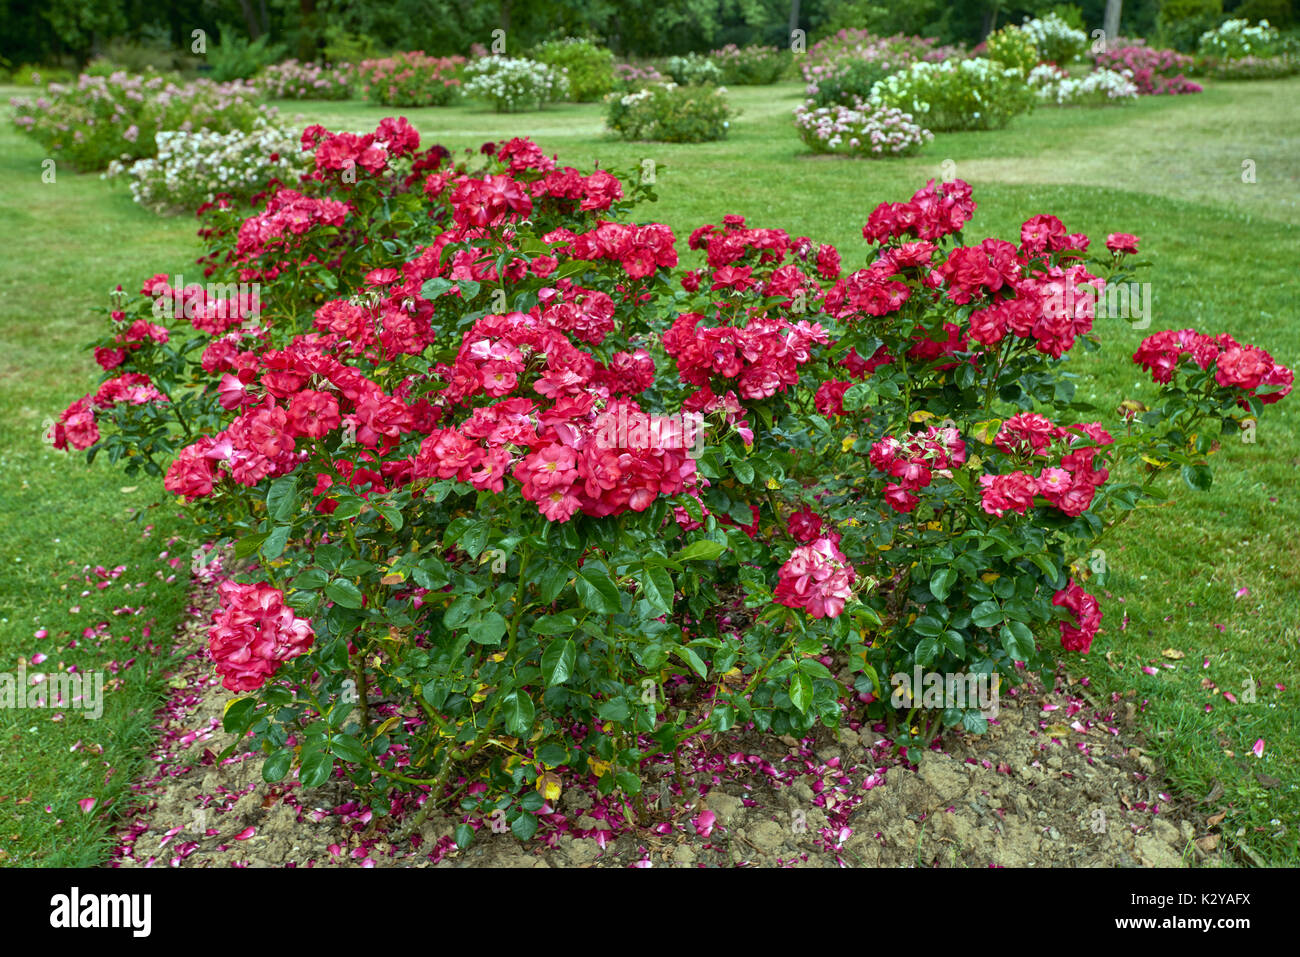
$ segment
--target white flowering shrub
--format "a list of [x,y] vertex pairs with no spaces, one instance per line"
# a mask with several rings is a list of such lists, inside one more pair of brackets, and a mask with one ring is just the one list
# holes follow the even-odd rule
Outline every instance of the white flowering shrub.
[[868,157],[900,156],[914,153],[933,138],[933,133],[916,123],[912,115],[897,109],[858,100],[854,105],[836,104],[818,108],[809,100],[794,109],[794,122],[801,139],[813,152]]
[[534,60],[496,56],[487,56],[471,61],[465,69],[465,94],[492,102],[497,112],[516,112],[544,108],[546,104],[567,99],[569,87],[566,71]]
[[115,159],[101,177],[126,177],[135,203],[158,213],[194,212],[201,204],[213,202],[220,193],[245,201],[274,178],[292,186],[306,169],[310,155],[300,149],[299,134],[259,117],[251,130],[219,133],[204,129],[196,132],[166,131],[156,133],[157,156],[127,163]]
[[1034,90],[1039,103],[1051,105],[1102,105],[1129,102],[1137,99],[1139,92],[1130,72],[1100,69],[1080,77],[1072,77],[1065,71],[1050,64],[1042,64],[1031,71],[1028,77],[1028,84]]
[[1028,87],[1023,72],[983,58],[975,58],[959,61],[919,62],[906,69],[890,75],[873,86],[870,100],[874,105],[890,107],[909,113],[921,124],[934,131],[985,130],[1004,128],[1012,117],[1031,110],[1036,100],[1033,90]]
[[1088,36],[1084,31],[1071,26],[1054,11],[1041,18],[1026,18],[1021,28],[1032,40],[1038,52],[1040,60],[1063,65],[1082,57],[1088,46]]
[[1198,53],[1202,56],[1223,60],[1232,60],[1253,57],[1261,58],[1270,57],[1278,53],[1282,42],[1281,34],[1265,20],[1261,20],[1253,27],[1248,19],[1229,19],[1215,29],[1207,31],[1199,37]]
[[609,130],[625,140],[685,143],[713,141],[725,138],[732,118],[737,114],[727,101],[725,87],[703,86],[682,86],[668,82],[653,85],[633,93],[613,93],[606,97],[607,114],[606,121]]

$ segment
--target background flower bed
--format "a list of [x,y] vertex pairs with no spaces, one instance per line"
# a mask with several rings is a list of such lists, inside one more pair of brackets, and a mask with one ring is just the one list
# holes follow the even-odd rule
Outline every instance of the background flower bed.
[[610,94],[606,101],[606,126],[621,139],[681,143],[693,143],[720,140],[728,134],[730,122],[737,112],[728,104],[725,89],[708,86],[681,86],[671,83],[654,84],[635,92]]

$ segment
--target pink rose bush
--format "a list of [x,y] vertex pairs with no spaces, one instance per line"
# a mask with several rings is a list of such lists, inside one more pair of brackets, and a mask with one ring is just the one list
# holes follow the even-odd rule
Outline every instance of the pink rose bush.
[[[1145,414],[1081,422],[1062,363],[1072,349],[1108,338],[1092,307],[1098,290],[1130,278],[1138,237],[1117,232],[1095,245],[1047,212],[1030,217],[1012,239],[963,240],[978,205],[966,182],[932,183],[866,213],[861,247],[840,248],[732,213],[683,236],[634,212],[647,193],[634,176],[565,167],[527,139],[502,140],[456,158],[392,118],[367,135],[305,131],[308,170],[296,184],[272,184],[247,206],[223,198],[203,210],[205,287],[158,274],[118,300],[96,352],[106,382],[65,411],[51,438],[162,478],[211,538],[233,540],[238,563],[212,623],[208,647],[225,686],[242,695],[225,714],[231,732],[255,731],[272,779],[295,766],[308,787],[343,773],[378,800],[418,788],[437,803],[505,809],[515,834],[530,838],[556,813],[537,786],[543,775],[595,775],[600,790],[639,800],[641,763],[696,734],[747,725],[785,735],[841,722],[846,706],[872,721],[894,722],[882,676],[915,668],[1016,675],[1089,650],[1103,627],[1095,594],[1106,579],[1081,562],[1102,532],[1154,495],[1153,480],[1176,469],[1193,489],[1210,481],[1208,428],[1228,429],[1290,392],[1292,373],[1261,348],[1185,329],[1150,335],[1134,359],[1154,374]],[[893,729],[898,744],[919,744],[955,725],[982,730],[979,712],[953,710]]]

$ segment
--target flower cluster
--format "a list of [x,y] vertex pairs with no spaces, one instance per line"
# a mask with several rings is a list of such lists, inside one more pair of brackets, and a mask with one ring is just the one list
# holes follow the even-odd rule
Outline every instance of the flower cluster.
[[1035,90],[1040,103],[1059,105],[1103,105],[1136,100],[1139,94],[1138,86],[1133,82],[1129,73],[1100,68],[1080,77],[1073,77],[1059,67],[1049,64],[1042,64],[1031,71],[1028,77],[1028,85]]
[[915,509],[921,499],[913,493],[930,485],[935,473],[951,479],[953,469],[961,467],[966,462],[966,446],[955,426],[936,427],[930,426],[923,432],[906,433],[902,438],[887,435],[872,446],[869,456],[872,465],[891,479],[884,487],[883,499],[895,512],[908,513]]
[[1000,129],[1015,116],[1030,110],[1035,102],[1034,94],[1025,84],[1024,73],[982,57],[965,60],[937,63],[919,62],[876,83],[871,94],[871,100],[909,112],[927,127],[936,131]]
[[1073,614],[1074,625],[1060,621],[1059,626],[1062,646],[1068,651],[1087,653],[1099,628],[1102,617],[1097,599],[1083,590],[1081,586],[1070,580],[1066,588],[1057,592],[1052,599],[1053,605],[1065,608]]
[[812,109],[807,102],[795,108],[794,123],[803,142],[815,153],[832,153],[870,157],[910,155],[933,139],[933,133],[917,124],[911,114],[893,108],[861,103],[856,106],[836,105]]
[[753,45],[742,48],[733,43],[711,52],[709,56],[722,72],[722,82],[731,85],[763,85],[775,83],[785,71],[788,61],[786,54],[777,47]]
[[446,105],[455,99],[461,87],[461,74],[466,62],[463,57],[429,57],[421,51],[409,51],[387,57],[362,61],[357,68],[362,94],[372,102],[387,106],[417,107]]
[[224,687],[231,692],[257,691],[277,671],[283,662],[308,652],[315,639],[310,621],[297,616],[285,605],[283,592],[267,584],[241,584],[228,580],[218,586],[220,603],[209,632],[209,651]]
[[1031,462],[1040,458],[1057,461],[1056,465],[1043,465],[1035,475],[1021,470],[979,477],[982,488],[981,506],[986,513],[1000,518],[1010,510],[1023,515],[1039,495],[1052,506],[1072,517],[1080,516],[1092,504],[1096,491],[1109,477],[1109,470],[1098,463],[1098,450],[1113,443],[1113,437],[1096,422],[1066,427],[1055,426],[1043,416],[1035,413],[1020,413],[1005,421],[994,439],[994,447],[1022,462]]
[[474,60],[465,69],[465,94],[488,100],[498,112],[514,112],[544,108],[547,104],[564,100],[569,94],[569,85],[566,71],[535,60],[497,56],[489,56]]
[[1202,92],[1202,87],[1186,78],[1182,71],[1193,69],[1194,63],[1193,58],[1170,50],[1155,49],[1144,46],[1117,46],[1093,54],[1096,66],[1124,73],[1137,88],[1140,95],[1171,95]]
[[673,82],[652,85],[633,93],[612,93],[606,99],[607,107],[606,124],[610,130],[626,140],[673,142],[700,142],[724,139],[736,112],[727,102],[725,87],[679,86]]
[[12,99],[15,125],[39,141],[57,159],[64,159],[82,170],[104,169],[115,159],[129,160],[152,156],[157,149],[156,134],[162,131],[187,132],[202,129],[217,133],[252,130],[256,118],[273,116],[273,110],[260,104],[261,91],[254,85],[237,82],[219,84],[203,79],[180,85],[159,74],[132,75],[120,70],[107,76],[81,75],[75,84],[53,84],[37,95]]
[[196,132],[159,132],[156,136],[158,151],[156,157],[137,160],[129,165],[114,160],[103,177],[126,176],[135,203],[159,213],[190,212],[224,194],[228,198],[245,201],[273,181],[294,182],[306,170],[306,160],[298,148],[299,134],[259,116],[251,130],[220,133],[203,130]]
[[1053,10],[1043,17],[1031,18],[1026,17],[1020,29],[1026,33],[1037,49],[1040,60],[1063,66],[1083,56],[1088,44],[1087,34],[1083,30],[1072,27]]
[[1221,60],[1233,60],[1251,56],[1261,58],[1271,57],[1279,52],[1282,40],[1280,32],[1266,20],[1261,20],[1253,27],[1248,19],[1234,18],[1225,21],[1216,28],[1205,32],[1200,36],[1197,49],[1200,55]]
[[789,607],[805,609],[813,618],[834,618],[842,613],[846,603],[852,596],[852,586],[857,576],[854,568],[832,539],[820,538],[814,543],[797,547],[778,571],[778,583],[773,594],[774,601]]
[[352,88],[356,78],[356,68],[350,64],[327,66],[290,59],[267,67],[252,81],[271,98],[302,100],[344,100],[352,96]]
[[[1203,334],[1191,329],[1160,331],[1144,339],[1132,360],[1150,373],[1156,383],[1170,383],[1177,371],[1194,366],[1204,371],[1214,367],[1214,380],[1220,387],[1241,390],[1264,404],[1273,404],[1291,392],[1294,376],[1291,369],[1275,361],[1267,351],[1256,346],[1240,344],[1227,332],[1216,335]],[[1264,386],[1278,387],[1263,392],[1257,391]]]

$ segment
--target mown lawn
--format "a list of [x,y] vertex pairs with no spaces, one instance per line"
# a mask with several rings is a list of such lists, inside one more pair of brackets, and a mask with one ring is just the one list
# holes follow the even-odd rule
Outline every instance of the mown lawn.
[[[667,222],[679,236],[730,213],[840,246],[847,267],[863,262],[862,222],[877,202],[904,199],[929,178],[954,174],[972,182],[979,208],[966,238],[1016,237],[1022,220],[1049,211],[1099,242],[1113,230],[1139,234],[1154,298],[1151,328],[1139,331],[1120,319],[1099,322],[1104,349],[1072,359],[1083,395],[1108,412],[1123,398],[1149,398],[1154,388],[1129,359],[1139,340],[1156,329],[1192,326],[1262,345],[1291,367],[1300,366],[1300,286],[1295,265],[1300,248],[1300,77],[1282,81],[1209,85],[1203,95],[1149,98],[1121,108],[1041,110],[996,133],[940,134],[918,157],[869,163],[804,154],[788,118],[802,91],[796,83],[731,91],[743,111],[723,144],[628,144],[604,139],[600,106],[566,105],[540,113],[501,115],[473,107],[389,111],[359,103],[278,103],[284,115],[341,129],[366,130],[391,111],[406,115],[425,137],[459,151],[510,135],[530,136],[567,165],[638,169],[653,160],[661,200],[641,214]],[[1300,635],[1300,499],[1294,474],[1300,462],[1300,396],[1268,409],[1251,444],[1230,440],[1215,454],[1216,481],[1208,493],[1179,488],[1173,505],[1138,516],[1105,544],[1110,577],[1102,635],[1074,670],[1089,675],[1096,695],[1135,693],[1152,749],[1183,794],[1197,798],[1222,789],[1205,813],[1225,810],[1222,831],[1243,862],[1300,863],[1300,775],[1294,758],[1300,734],[1288,717],[1300,704],[1295,648]],[[167,533],[181,533],[170,508],[153,509],[146,520],[159,526],[146,541],[124,512],[157,500],[160,487],[44,448],[40,422],[94,386],[94,365],[81,347],[100,320],[91,312],[116,282],[134,286],[152,273],[184,271],[198,251],[191,219],[159,219],[132,206],[125,189],[62,171],[56,184],[40,183],[40,150],[7,127],[0,131],[6,187],[0,205],[14,241],[0,266],[1,316],[7,346],[0,361],[0,460],[6,479],[0,499],[0,660],[7,668],[38,649],[34,631],[45,626],[53,638],[111,614],[113,588],[83,600],[77,616],[67,611],[83,585],[63,586],[81,565],[136,565],[135,582],[151,576]],[[100,795],[102,806],[138,764],[155,675],[136,669],[93,730],[72,713],[58,725],[33,712],[0,717],[0,795],[34,796],[29,805],[0,802],[0,845],[13,861],[91,863],[101,851],[102,820],[78,811],[78,798]],[[129,638],[152,615],[155,635],[177,619],[182,590],[173,586],[143,590],[145,610],[119,632]],[[98,730],[106,753],[91,761],[68,747]],[[101,781],[109,757],[117,770],[106,788]],[[116,644],[107,657],[130,657]],[[1263,758],[1250,750],[1262,738]]]

